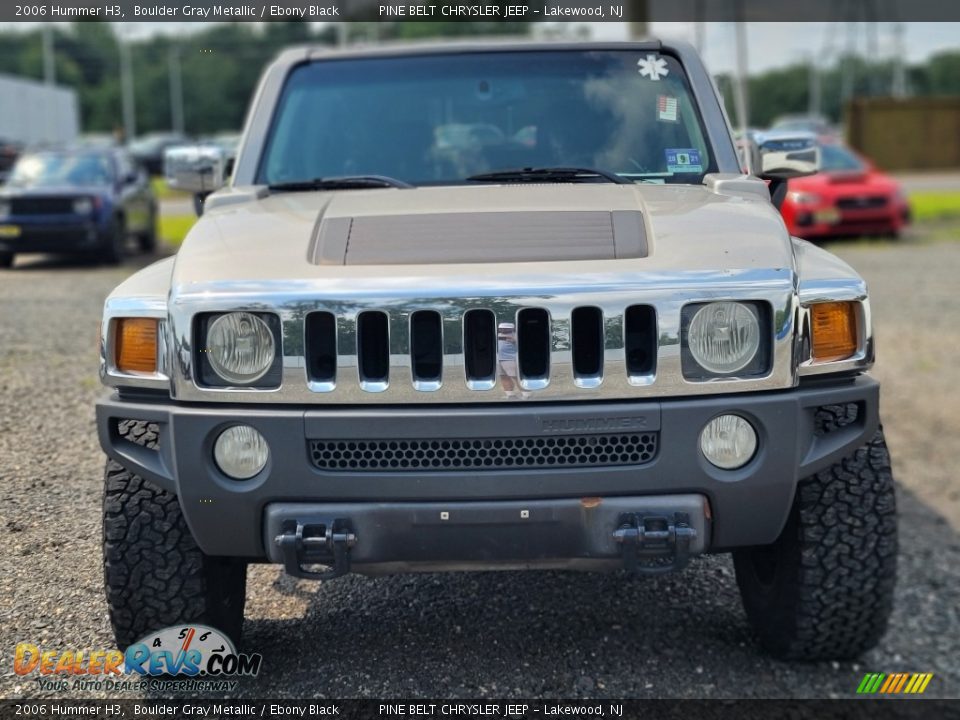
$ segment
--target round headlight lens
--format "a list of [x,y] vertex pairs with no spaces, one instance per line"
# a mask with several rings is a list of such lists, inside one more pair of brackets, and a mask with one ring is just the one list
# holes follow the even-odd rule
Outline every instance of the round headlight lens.
[[718,374],[729,374],[741,369],[750,363],[759,349],[760,329],[756,315],[744,304],[733,302],[716,302],[705,305],[694,314],[688,330],[688,347],[696,362],[707,371]]
[[79,198],[74,200],[73,205],[73,210],[74,214],[83,215],[88,215],[92,213],[94,207],[93,202],[90,198]]
[[717,416],[703,428],[700,437],[700,448],[707,460],[716,467],[729,470],[740,468],[751,460],[757,448],[757,435],[751,424],[742,417],[731,414]]
[[245,425],[237,425],[224,430],[217,438],[214,448],[214,457],[217,465],[222,472],[233,479],[242,480],[250,479],[262,471],[269,459],[269,450],[266,440],[255,428]]
[[269,369],[274,361],[275,353],[273,335],[268,325],[256,315],[244,312],[235,312],[218,317],[210,324],[207,335],[207,352],[209,361],[214,371],[223,379],[234,384],[249,384],[261,378]]

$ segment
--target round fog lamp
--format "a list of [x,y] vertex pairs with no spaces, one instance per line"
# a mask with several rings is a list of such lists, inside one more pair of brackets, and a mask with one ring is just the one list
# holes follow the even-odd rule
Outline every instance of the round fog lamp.
[[752,459],[757,447],[757,434],[751,424],[740,416],[729,414],[716,417],[706,424],[700,435],[700,443],[701,451],[709,462],[719,468],[729,470],[740,468]]
[[255,428],[245,425],[237,425],[224,430],[217,438],[214,449],[214,457],[217,465],[222,472],[233,479],[245,480],[253,477],[263,470],[269,457],[269,450],[266,440]]

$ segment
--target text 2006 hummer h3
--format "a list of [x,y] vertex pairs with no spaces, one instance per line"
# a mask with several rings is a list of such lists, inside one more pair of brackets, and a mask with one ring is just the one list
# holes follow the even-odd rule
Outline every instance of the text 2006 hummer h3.
[[215,190],[178,254],[131,276],[108,297],[102,327],[102,378],[114,391],[97,405],[100,440],[108,456],[104,509],[106,584],[113,627],[120,647],[161,626],[202,621],[236,638],[242,626],[246,565],[278,562],[297,577],[328,579],[350,572],[550,568],[658,573],[679,569],[698,554],[732,551],[745,609],[764,647],[783,658],[854,656],[879,641],[891,608],[896,558],[895,492],[878,415],[878,384],[865,374],[874,357],[866,284],[850,267],[825,251],[789,236],[775,206],[787,178],[815,170],[819,150],[807,136],[760,136],[748,149],[753,173],[745,175],[711,79],[691,47],[655,42],[624,44],[438,46],[329,51],[306,48],[286,51],[266,71],[252,105],[231,181],[222,189],[222,157],[199,146],[169,152],[167,174],[173,184],[199,193]]

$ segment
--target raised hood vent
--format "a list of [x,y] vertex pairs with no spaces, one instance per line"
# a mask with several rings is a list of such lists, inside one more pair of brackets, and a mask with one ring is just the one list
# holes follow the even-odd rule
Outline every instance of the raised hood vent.
[[308,257],[315,265],[352,265],[563,261],[646,257],[647,241],[641,214],[634,211],[514,211],[510,212],[483,212],[385,215],[323,218],[312,239]]

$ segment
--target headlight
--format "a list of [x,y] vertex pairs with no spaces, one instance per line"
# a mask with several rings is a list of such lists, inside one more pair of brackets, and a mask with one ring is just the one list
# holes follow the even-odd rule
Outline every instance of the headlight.
[[239,425],[228,428],[219,435],[214,446],[214,458],[219,469],[228,476],[237,480],[244,480],[252,478],[263,470],[269,458],[269,450],[266,440],[255,428],[245,425]]
[[823,200],[821,196],[814,193],[802,192],[795,191],[788,193],[789,199],[796,204],[799,205],[809,206],[821,204]]
[[241,385],[252,383],[259,379],[270,369],[275,357],[275,347],[273,335],[268,325],[260,318],[248,312],[234,312],[219,317],[211,322],[207,334],[205,350],[211,367],[222,379],[234,384]]
[[704,305],[694,314],[688,330],[688,348],[695,361],[705,370],[720,375],[733,373],[747,366],[756,355],[760,344],[760,330],[758,318],[748,306],[738,302],[715,302]]
[[742,417],[730,413],[716,417],[706,424],[700,435],[700,448],[707,460],[716,467],[729,470],[740,468],[751,460],[757,448],[757,437],[756,432],[750,423]]
[[88,215],[92,213],[94,206],[92,199],[88,198],[76,198],[73,203],[73,213],[80,215]]

